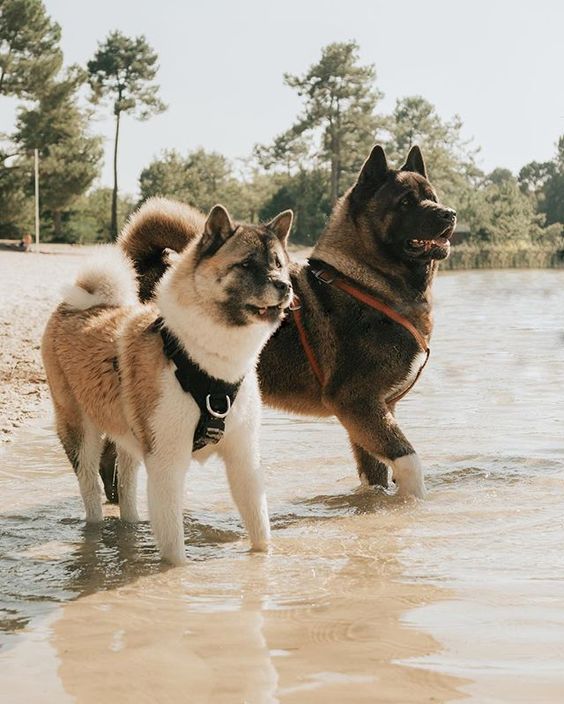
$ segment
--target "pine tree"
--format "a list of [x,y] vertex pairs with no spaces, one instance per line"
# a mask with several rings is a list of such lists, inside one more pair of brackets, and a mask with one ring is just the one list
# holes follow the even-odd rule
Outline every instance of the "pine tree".
[[62,239],[62,212],[69,208],[75,200],[89,188],[99,172],[102,155],[101,139],[90,135],[88,131],[89,114],[78,106],[76,94],[85,79],[85,74],[77,67],[71,67],[60,81],[51,81],[44,89],[35,107],[20,109],[17,120],[17,129],[14,140],[22,152],[21,163],[26,166],[25,171],[30,175],[27,186],[29,193],[33,191],[31,156],[32,150],[38,148],[40,157],[41,199],[42,210],[50,212],[53,218],[55,237]]
[[121,117],[122,113],[132,113],[139,119],[143,120],[166,109],[165,105],[158,97],[159,86],[153,83],[158,70],[157,55],[142,36],[132,39],[115,30],[99,46],[94,58],[88,62],[88,69],[93,101],[98,102],[106,98],[112,102],[115,119],[115,133],[113,163],[114,179],[111,215],[111,238],[117,238],[118,160],[118,149]]
[[22,98],[34,98],[60,69],[62,65],[62,53],[59,47],[60,35],[60,26],[50,19],[41,0],[0,0],[0,95],[11,96]]
[[[289,132],[287,142],[290,147],[296,148],[296,137],[304,135],[314,136],[320,133],[320,140],[315,155],[321,164],[327,164],[330,170],[329,191],[330,201],[333,205],[343,190],[352,180],[376,139],[376,134],[381,122],[374,112],[376,105],[382,94],[374,86],[376,75],[373,65],[363,66],[359,64],[358,44],[353,41],[331,44],[323,48],[319,62],[311,66],[303,76],[285,74],[285,83],[296,90],[304,100],[303,112]],[[284,138],[278,138],[279,146],[283,146]]]

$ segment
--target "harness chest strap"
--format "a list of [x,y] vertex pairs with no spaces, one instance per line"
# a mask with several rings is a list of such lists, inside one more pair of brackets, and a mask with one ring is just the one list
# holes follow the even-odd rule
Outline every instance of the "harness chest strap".
[[173,362],[176,368],[175,375],[182,389],[193,397],[200,410],[200,417],[193,437],[193,452],[209,444],[215,444],[220,441],[223,436],[225,428],[225,419],[231,410],[242,381],[231,383],[211,376],[200,367],[188,356],[175,336],[164,325],[163,318],[158,318],[153,325],[154,329],[159,332],[163,341],[163,349],[165,356]]
[[[428,361],[430,354],[430,349],[424,337],[411,322],[392,308],[370,294],[357,288],[345,280],[337,276],[333,276],[323,269],[311,270],[318,280],[328,285],[333,285],[366,305],[380,312],[406,329],[414,338],[425,355],[423,362],[411,383],[402,391],[386,401],[388,403],[395,403],[405,396],[417,382]],[[314,374],[322,387],[326,378],[325,377],[310,343],[304,325],[300,298],[296,294],[290,307],[303,349]]]

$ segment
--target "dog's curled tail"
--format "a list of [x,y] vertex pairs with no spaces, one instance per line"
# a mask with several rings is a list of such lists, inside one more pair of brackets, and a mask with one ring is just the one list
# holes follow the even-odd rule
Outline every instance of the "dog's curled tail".
[[117,247],[110,245],[100,246],[88,263],[79,272],[74,285],[63,288],[63,302],[67,307],[77,310],[84,310],[97,306],[125,306],[138,304],[138,296],[136,276],[130,261]]
[[133,264],[137,273],[140,299],[146,301],[152,298],[156,285],[170,264],[168,256],[170,250],[179,253],[195,238],[203,232],[205,221],[204,214],[188,205],[172,200],[160,197],[153,197],[148,200],[129,218],[118,239],[118,245]]

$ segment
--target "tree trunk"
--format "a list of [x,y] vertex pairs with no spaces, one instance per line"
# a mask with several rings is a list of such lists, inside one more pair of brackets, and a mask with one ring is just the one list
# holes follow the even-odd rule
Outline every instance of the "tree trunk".
[[53,224],[55,239],[57,241],[61,241],[63,236],[62,227],[62,214],[60,210],[55,210],[52,214],[53,220]]
[[333,208],[337,200],[338,186],[337,163],[334,155],[331,160],[331,170],[330,193],[330,199],[331,207]]
[[340,179],[341,171],[341,150],[340,137],[333,137],[332,144],[331,167],[330,200],[331,200],[331,207],[333,208],[339,196]]
[[113,169],[114,173],[114,182],[112,195],[111,216],[111,239],[116,240],[118,235],[117,216],[118,183],[117,170],[118,144],[119,139],[120,117],[120,111],[117,111],[116,116],[115,142],[114,147]]

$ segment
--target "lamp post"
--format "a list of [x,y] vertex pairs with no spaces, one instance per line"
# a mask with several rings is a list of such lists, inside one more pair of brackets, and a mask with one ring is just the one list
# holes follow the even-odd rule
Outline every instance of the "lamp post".
[[38,150],[37,147],[34,151],[34,159],[35,181],[35,241],[36,251],[39,251],[39,157]]

